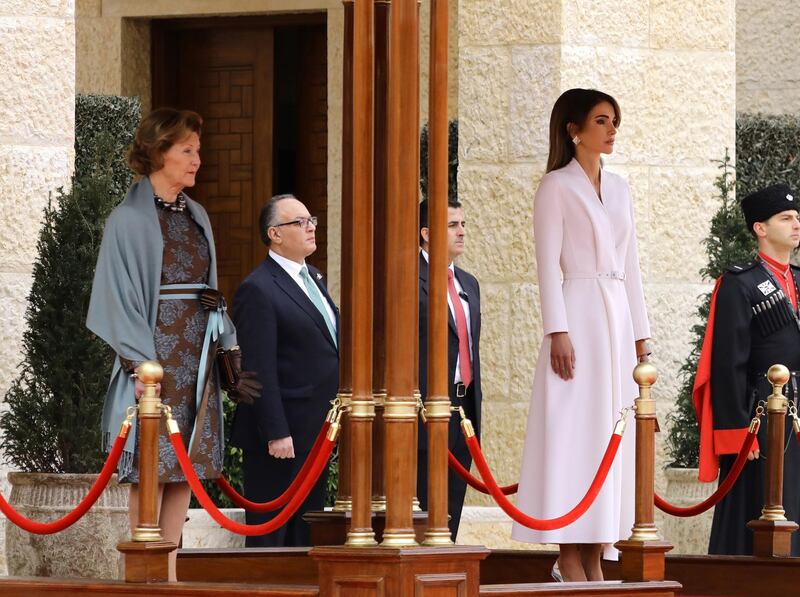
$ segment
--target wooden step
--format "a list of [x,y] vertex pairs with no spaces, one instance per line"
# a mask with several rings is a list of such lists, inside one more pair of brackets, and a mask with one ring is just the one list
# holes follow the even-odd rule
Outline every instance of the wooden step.
[[249,548],[233,550],[229,549],[193,549],[179,550],[177,561],[177,575],[180,580],[210,582],[264,583],[269,584],[318,584],[318,568],[316,562],[307,556],[310,548]]
[[317,586],[307,585],[279,585],[216,583],[193,583],[185,582],[154,584],[134,584],[121,581],[109,581],[82,579],[24,577],[9,577],[0,579],[0,595],[7,595],[31,597],[48,597],[86,595],[119,596],[144,595],[151,596],[165,595],[183,597],[242,597],[246,596],[261,597],[319,597],[319,590]]
[[509,584],[481,585],[479,593],[481,597],[536,597],[555,596],[559,597],[576,596],[585,596],[598,597],[602,596],[647,597],[674,597],[681,589],[681,585],[673,581],[634,583],[622,583],[618,580],[592,583],[581,582],[567,583],[529,583]]
[[[800,586],[800,558],[759,558],[748,556],[666,555],[665,578],[679,582],[683,586],[682,594],[692,595],[738,597],[780,597],[797,594]],[[491,554],[481,564],[481,585],[491,585],[515,583],[542,583],[550,580],[550,570],[557,556],[556,552],[539,552],[520,550],[492,550]],[[619,562],[603,561],[603,569],[606,580],[619,580],[620,574]]]
[[[800,585],[800,558],[768,559],[745,556],[674,556],[666,554],[666,578],[683,584],[682,594],[693,595],[743,597],[762,597],[794,595]],[[188,581],[292,584],[318,584],[318,573],[316,565],[308,556],[308,548],[268,548],[232,550],[180,550],[178,558],[178,577]],[[525,550],[493,550],[480,566],[480,578],[483,586],[495,589],[494,585],[549,583],[546,588],[556,587],[550,576],[550,570],[556,558],[557,553]],[[619,567],[617,562],[603,562],[606,580],[619,580]]]

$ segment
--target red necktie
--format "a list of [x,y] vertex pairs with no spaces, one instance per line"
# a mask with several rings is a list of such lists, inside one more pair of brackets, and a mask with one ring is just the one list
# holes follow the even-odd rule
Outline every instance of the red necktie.
[[459,365],[461,376],[461,380],[464,386],[469,386],[472,380],[471,358],[469,344],[469,337],[465,314],[459,295],[455,288],[453,271],[448,268],[448,290],[455,315],[456,326],[459,343]]

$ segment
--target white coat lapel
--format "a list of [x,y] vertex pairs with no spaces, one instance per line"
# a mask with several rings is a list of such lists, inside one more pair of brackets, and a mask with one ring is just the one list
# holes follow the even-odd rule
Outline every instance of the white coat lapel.
[[[592,223],[592,228],[595,240],[596,272],[607,272],[617,269],[617,264],[612,262],[615,254],[615,245],[612,224],[606,207],[597,194],[589,178],[578,161],[574,159],[566,166],[569,170],[577,193],[588,217]],[[610,200],[612,195],[611,186],[607,180],[607,173],[601,176],[601,192],[604,201]]]

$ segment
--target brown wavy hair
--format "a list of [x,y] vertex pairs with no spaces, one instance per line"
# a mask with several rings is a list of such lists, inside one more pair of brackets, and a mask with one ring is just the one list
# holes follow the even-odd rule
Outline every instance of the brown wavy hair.
[[127,162],[131,169],[139,175],[146,176],[163,168],[163,154],[169,150],[174,144],[184,139],[192,133],[201,134],[203,121],[201,116],[195,112],[187,110],[179,110],[171,108],[159,108],[150,112],[141,122],[135,134],[134,141],[127,154]]
[[598,104],[605,101],[611,104],[615,112],[616,119],[614,124],[618,127],[621,121],[621,110],[616,100],[608,94],[594,89],[573,88],[562,93],[555,103],[551,113],[549,133],[550,137],[549,154],[547,163],[546,172],[561,168],[568,164],[575,155],[575,146],[568,132],[568,124],[573,123],[582,129],[591,110]]

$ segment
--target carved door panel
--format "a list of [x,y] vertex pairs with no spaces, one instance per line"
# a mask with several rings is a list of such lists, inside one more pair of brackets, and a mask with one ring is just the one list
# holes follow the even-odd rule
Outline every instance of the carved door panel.
[[195,188],[187,191],[207,209],[212,224],[217,254],[219,287],[230,304],[241,281],[264,259],[266,250],[259,237],[258,218],[261,207],[272,194],[273,66],[273,29],[266,27],[255,29],[189,29],[175,32],[170,44],[177,56],[173,56],[175,71],[174,105],[198,111],[204,119],[201,152],[202,163]]

